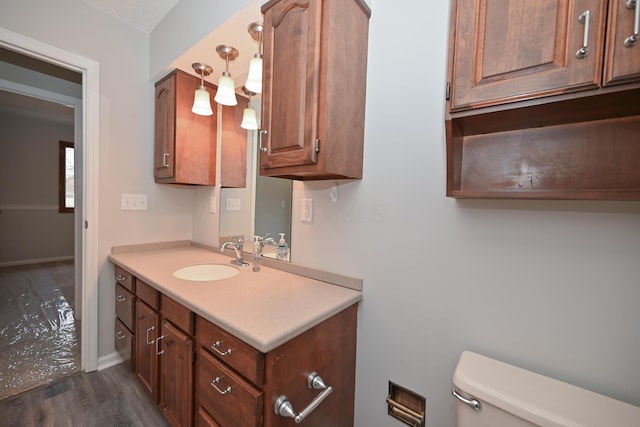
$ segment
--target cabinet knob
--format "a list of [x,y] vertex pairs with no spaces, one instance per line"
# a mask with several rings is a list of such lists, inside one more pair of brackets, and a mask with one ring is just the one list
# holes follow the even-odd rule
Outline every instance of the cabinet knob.
[[218,387],[217,384],[219,384],[222,378],[218,376],[211,381],[211,385],[219,394],[224,395],[232,392],[232,387],[228,386],[223,390]]
[[119,295],[116,297],[116,301],[118,302],[122,302],[126,301],[126,297],[123,296],[123,295]]
[[218,349],[220,347],[221,343],[220,341],[217,341],[209,347],[213,350],[218,354],[221,356],[225,356],[233,354],[232,353],[232,349],[230,348],[223,352]]

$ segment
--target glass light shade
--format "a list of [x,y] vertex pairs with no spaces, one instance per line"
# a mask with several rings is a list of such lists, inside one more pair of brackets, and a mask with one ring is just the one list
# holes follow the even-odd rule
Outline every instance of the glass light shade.
[[235,91],[235,85],[234,80],[230,77],[224,75],[220,77],[218,84],[218,89],[215,97],[215,101],[220,104],[229,106],[233,106],[237,105],[237,101]]
[[212,115],[213,113],[210,102],[210,96],[209,92],[204,89],[197,89],[195,92],[194,103],[191,111],[197,115],[208,116]]
[[262,93],[262,77],[263,61],[261,57],[253,57],[250,62],[249,70],[245,86],[249,91],[256,93]]
[[252,108],[245,108],[243,113],[243,117],[241,127],[248,130],[254,130],[258,129],[258,125],[256,115],[256,111]]

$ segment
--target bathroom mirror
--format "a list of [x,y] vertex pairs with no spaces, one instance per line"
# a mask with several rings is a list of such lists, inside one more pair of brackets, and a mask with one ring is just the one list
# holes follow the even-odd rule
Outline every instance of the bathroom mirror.
[[[285,233],[285,240],[289,246],[289,255],[291,253],[292,181],[287,179],[260,176],[259,169],[259,154],[257,140],[258,131],[248,131],[248,155],[247,162],[248,168],[247,187],[242,189],[224,188],[220,190],[220,219],[219,228],[220,236],[224,238],[236,235],[244,235],[246,243],[244,250],[248,252],[252,251],[251,243],[255,235],[272,237],[277,243],[279,239],[279,233]],[[264,249],[264,256],[275,258],[275,246],[266,245]],[[240,211],[231,210],[227,205],[229,199],[234,200],[240,200]],[[260,118],[260,99],[253,99],[251,103]]]

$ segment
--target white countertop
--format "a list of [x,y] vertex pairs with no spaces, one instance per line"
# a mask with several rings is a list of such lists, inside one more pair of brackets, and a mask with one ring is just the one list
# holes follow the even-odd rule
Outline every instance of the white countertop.
[[251,267],[240,268],[240,274],[223,280],[198,282],[179,279],[172,275],[175,270],[185,266],[206,263],[230,264],[231,257],[193,246],[179,246],[166,248],[112,253],[109,259],[166,295],[183,304],[197,314],[232,334],[263,353],[268,352],[362,299],[361,292],[263,266],[259,272],[253,272]]

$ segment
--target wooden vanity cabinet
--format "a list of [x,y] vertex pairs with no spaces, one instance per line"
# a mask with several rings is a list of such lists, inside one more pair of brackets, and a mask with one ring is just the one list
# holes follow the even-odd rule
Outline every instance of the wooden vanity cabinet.
[[196,339],[198,348],[197,365],[198,390],[197,399],[199,426],[234,427],[283,427],[293,425],[294,421],[276,414],[274,408],[279,397],[284,395],[288,398],[296,412],[302,412],[321,391],[307,388],[307,378],[315,371],[333,391],[303,422],[306,427],[353,427],[354,406],[357,305],[353,305],[280,346],[267,353],[261,353],[201,317],[196,316]]
[[138,367],[137,372],[138,378],[161,408],[165,417],[174,427],[187,427],[193,425],[193,384],[194,364],[193,313],[177,302],[161,293],[142,281],[138,281],[137,332]]
[[116,266],[115,271],[115,309],[116,313],[115,326],[115,349],[125,361],[128,361],[131,370],[135,371],[136,360],[134,339],[135,341],[135,303],[136,299],[135,292],[135,278],[128,272],[120,267]]
[[[505,0],[453,0],[451,11],[449,69],[445,124],[447,149],[447,196],[461,198],[584,199],[640,200],[640,168],[636,165],[640,154],[640,105],[637,101],[640,90],[640,45],[625,48],[623,40],[632,33],[634,12],[621,0],[549,0],[516,2]],[[587,54],[579,59],[577,54],[588,37]],[[583,19],[585,10],[590,12],[589,26]]]
[[264,63],[260,168],[261,175],[283,177],[303,180],[312,179],[362,178],[368,30],[370,10],[363,0],[271,0],[261,7],[264,17]]

